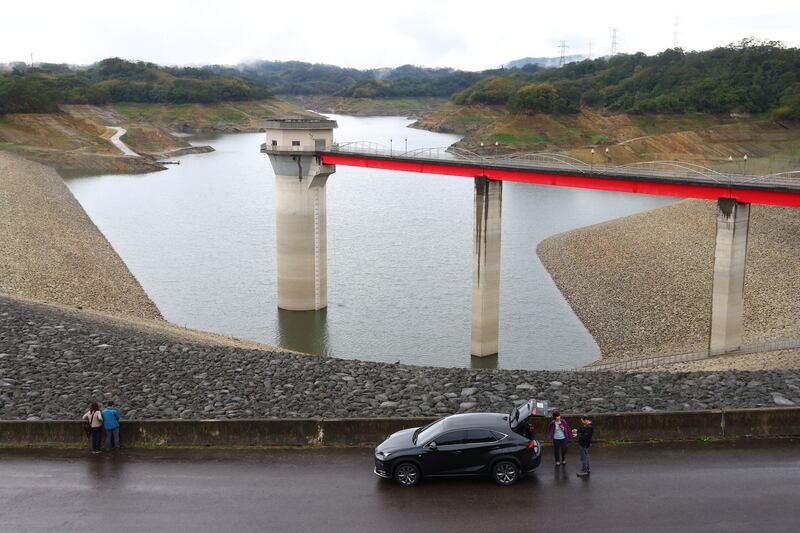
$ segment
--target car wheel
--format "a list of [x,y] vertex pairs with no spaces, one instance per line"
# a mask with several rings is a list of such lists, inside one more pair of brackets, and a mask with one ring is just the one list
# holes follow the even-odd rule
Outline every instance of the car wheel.
[[520,471],[518,467],[513,461],[503,460],[494,464],[492,471],[493,478],[497,484],[505,486],[514,484],[519,478]]
[[415,486],[421,480],[421,473],[419,468],[413,463],[402,463],[395,468],[394,475],[394,479],[401,485],[407,487]]

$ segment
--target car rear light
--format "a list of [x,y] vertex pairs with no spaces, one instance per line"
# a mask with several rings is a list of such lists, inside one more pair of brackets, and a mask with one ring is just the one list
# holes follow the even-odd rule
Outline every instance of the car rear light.
[[534,448],[537,444],[535,440],[531,440],[527,447],[528,448]]

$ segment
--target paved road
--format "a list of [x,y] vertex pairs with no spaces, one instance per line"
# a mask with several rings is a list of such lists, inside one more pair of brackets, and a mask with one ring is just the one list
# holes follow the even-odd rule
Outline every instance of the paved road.
[[121,136],[125,135],[128,131],[126,129],[119,127],[111,126],[107,126],[108,128],[116,131],[116,133],[108,140],[113,144],[125,155],[139,157],[139,154],[135,152],[131,149],[121,140]]
[[358,449],[288,450],[136,450],[92,457],[80,450],[0,450],[0,531],[18,532],[31,531],[190,531],[195,532],[288,531],[637,531],[655,532],[712,531],[798,531],[800,520],[800,440],[782,440],[680,445],[643,445],[594,449],[594,476],[587,480],[575,477],[577,454],[571,451],[565,473],[554,469],[549,456],[537,473],[514,487],[499,487],[483,479],[427,480],[413,490],[375,478],[371,472],[371,450]]

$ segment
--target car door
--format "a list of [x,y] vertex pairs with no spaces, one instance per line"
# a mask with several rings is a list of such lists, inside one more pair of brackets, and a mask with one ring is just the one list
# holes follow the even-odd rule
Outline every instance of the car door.
[[423,466],[423,470],[426,475],[447,475],[456,473],[463,468],[463,452],[464,442],[467,436],[466,430],[452,430],[444,433],[438,436],[431,441],[436,443],[435,449],[430,448],[430,444],[426,445],[428,449],[423,458],[424,462]]
[[471,474],[477,473],[489,465],[495,452],[499,447],[497,439],[493,433],[487,429],[477,428],[467,429],[467,434],[462,454],[462,473]]

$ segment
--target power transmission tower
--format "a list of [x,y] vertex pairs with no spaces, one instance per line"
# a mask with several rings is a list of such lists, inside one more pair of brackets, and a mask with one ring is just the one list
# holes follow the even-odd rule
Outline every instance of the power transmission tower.
[[618,45],[618,28],[614,27],[616,28],[612,28],[611,40],[610,49],[610,56],[614,57],[617,53]]
[[680,48],[680,16],[675,16],[673,28],[672,48]]
[[569,47],[564,39],[559,42],[560,57],[559,55],[559,67],[563,66],[565,64],[566,58],[565,52]]

